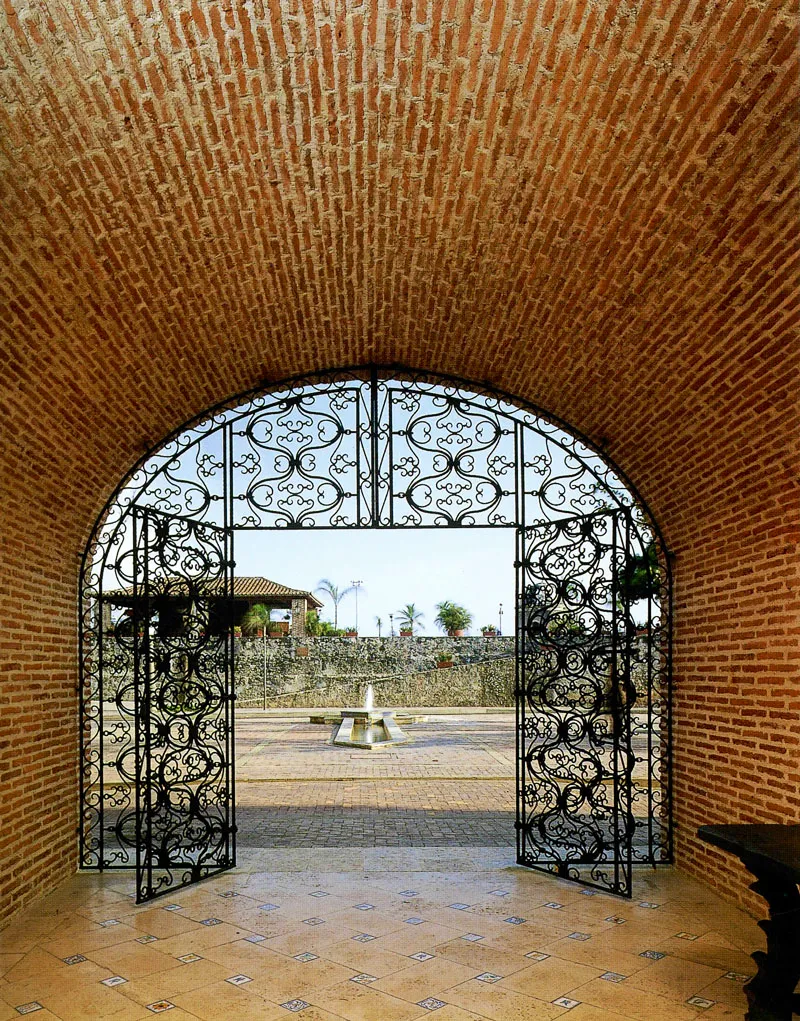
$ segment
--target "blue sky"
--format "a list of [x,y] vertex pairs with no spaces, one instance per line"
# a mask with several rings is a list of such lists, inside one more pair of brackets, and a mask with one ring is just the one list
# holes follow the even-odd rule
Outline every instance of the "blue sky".
[[[435,604],[445,599],[464,605],[474,616],[472,632],[477,634],[481,625],[498,623],[499,605],[503,604],[503,633],[512,634],[515,585],[514,561],[515,557],[514,528],[445,529],[286,531],[238,532],[235,537],[236,575],[261,575],[287,585],[313,591],[322,578],[328,578],[343,589],[359,578],[364,583],[358,594],[358,625],[360,635],[377,635],[376,614],[384,619],[383,635],[388,634],[389,615],[411,601],[424,613],[421,634],[441,634],[434,624]],[[351,593],[340,604],[339,626],[356,624],[356,599]],[[322,612],[323,618],[333,620],[333,607],[327,603]]]

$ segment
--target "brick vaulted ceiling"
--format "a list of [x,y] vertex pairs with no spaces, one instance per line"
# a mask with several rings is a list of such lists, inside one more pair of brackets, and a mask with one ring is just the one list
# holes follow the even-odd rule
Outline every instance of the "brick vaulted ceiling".
[[645,394],[654,420],[687,402],[726,400],[733,381],[713,367],[721,350],[731,359],[785,352],[797,272],[794,217],[798,23],[794,2],[610,2],[506,0],[246,0],[5,0],[0,73],[1,283],[7,396],[35,395],[46,419],[54,386],[62,392],[59,414],[105,419],[111,403],[126,435],[85,436],[83,450],[94,459],[119,443],[120,468],[190,414],[230,393],[295,371],[371,360],[423,365],[494,382],[545,404],[591,433],[611,435],[614,397]]

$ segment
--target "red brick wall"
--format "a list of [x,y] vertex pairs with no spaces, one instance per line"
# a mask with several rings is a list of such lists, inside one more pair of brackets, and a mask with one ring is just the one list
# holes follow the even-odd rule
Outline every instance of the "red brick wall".
[[58,0],[36,5],[7,0],[0,37],[0,292],[1,532],[3,782],[0,887],[4,915],[56,882],[75,866],[76,783],[75,622],[77,559],[105,497],[142,451],[199,409],[264,379],[342,363],[395,360],[489,381],[542,404],[600,440],[640,486],[676,552],[676,782],[679,862],[736,897],[742,880],[725,857],[699,847],[691,833],[700,821],[799,819],[797,505],[797,202],[796,185],[798,17],[794,3],[666,1],[656,4],[466,0],[303,4]]

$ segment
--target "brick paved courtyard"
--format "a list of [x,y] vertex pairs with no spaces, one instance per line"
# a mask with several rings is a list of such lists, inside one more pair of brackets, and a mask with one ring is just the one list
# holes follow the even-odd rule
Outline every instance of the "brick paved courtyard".
[[426,721],[404,726],[411,742],[380,751],[365,751],[328,745],[331,727],[249,714],[237,715],[237,804],[238,842],[240,847],[510,847],[514,842],[514,715],[508,712],[474,716],[429,716]]

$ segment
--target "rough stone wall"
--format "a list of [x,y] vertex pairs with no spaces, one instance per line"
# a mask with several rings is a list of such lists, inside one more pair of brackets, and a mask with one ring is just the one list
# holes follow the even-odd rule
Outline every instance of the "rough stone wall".
[[[383,706],[512,706],[514,699],[514,638],[472,638],[400,637],[396,638],[308,638],[299,643],[290,639],[275,640],[241,639],[236,641],[235,670],[238,708],[264,705],[264,647],[267,652],[266,707],[299,706],[342,707],[362,704],[368,682],[374,685],[376,702]],[[436,663],[439,653],[453,653],[454,667],[438,668]]]
[[397,361],[485,381],[538,403],[596,440],[638,485],[675,553],[675,791],[678,862],[730,897],[746,898],[747,875],[730,857],[699,844],[694,831],[702,822],[800,820],[800,581],[797,508],[797,10],[794,0],[686,4],[425,2],[403,5],[250,4],[29,2],[8,0],[0,17],[0,167],[4,186],[0,254],[0,407],[2,728],[0,918],[55,884],[76,866],[77,722],[76,580],[78,559],[106,497],[147,448],[215,401],[270,379],[348,363]]

